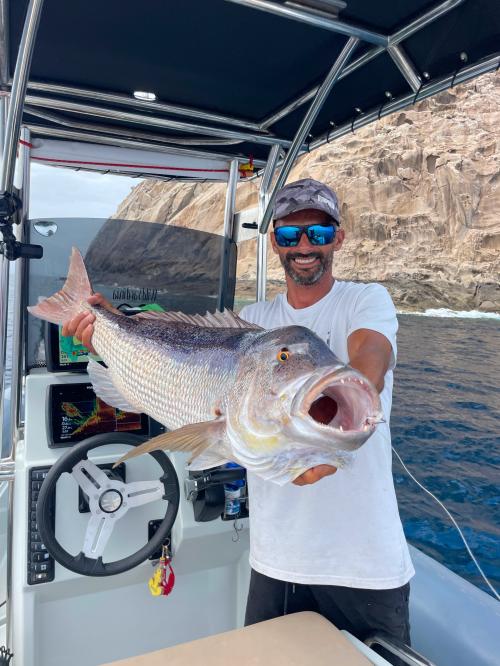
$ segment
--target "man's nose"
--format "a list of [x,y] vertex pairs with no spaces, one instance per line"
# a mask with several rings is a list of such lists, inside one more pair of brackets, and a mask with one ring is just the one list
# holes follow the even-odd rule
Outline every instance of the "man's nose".
[[298,245],[296,246],[298,249],[309,250],[312,246],[312,245],[309,240],[306,233],[305,234],[305,230],[301,235]]

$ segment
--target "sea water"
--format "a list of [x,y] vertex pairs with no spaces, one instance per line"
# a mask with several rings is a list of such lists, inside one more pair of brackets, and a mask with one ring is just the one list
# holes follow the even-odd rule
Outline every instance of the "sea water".
[[[456,313],[438,309],[429,316],[399,315],[398,353],[391,423],[393,445],[413,475],[443,502],[459,524],[474,554],[494,587],[500,592],[500,315],[486,315],[479,313]],[[458,532],[438,504],[412,481],[394,456],[393,470],[400,510],[407,538],[414,545],[482,589],[488,589],[464,547]]]

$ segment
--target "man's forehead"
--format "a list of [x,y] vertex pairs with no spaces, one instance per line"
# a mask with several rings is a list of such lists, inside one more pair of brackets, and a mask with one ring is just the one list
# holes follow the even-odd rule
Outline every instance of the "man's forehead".
[[308,224],[312,222],[333,222],[332,217],[323,211],[315,209],[306,209],[294,212],[282,218],[276,220],[275,227],[293,224],[294,225]]

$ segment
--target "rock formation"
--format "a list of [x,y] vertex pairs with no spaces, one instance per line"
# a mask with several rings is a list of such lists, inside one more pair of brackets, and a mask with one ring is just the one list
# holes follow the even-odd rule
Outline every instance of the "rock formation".
[[[335,275],[341,279],[382,282],[387,287],[401,310],[422,310],[433,307],[500,312],[500,166],[499,162],[500,80],[499,75],[489,74],[423,101],[404,111],[394,114],[300,158],[288,180],[311,177],[324,181],[336,189],[341,203],[342,224],[346,231],[346,243],[334,260]],[[184,226],[197,226],[213,232],[222,228],[225,185],[171,183],[144,181],[121,203],[115,218],[138,219]],[[238,270],[240,295],[253,297],[255,273],[255,243],[250,241],[240,248]],[[257,180],[238,185],[237,210],[256,205]],[[270,253],[268,271],[270,294],[283,288],[281,266]]]

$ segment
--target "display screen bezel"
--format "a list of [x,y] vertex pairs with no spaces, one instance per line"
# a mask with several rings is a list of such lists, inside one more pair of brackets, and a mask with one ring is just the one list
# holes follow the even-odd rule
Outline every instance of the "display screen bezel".
[[[50,448],[68,447],[89,437],[94,435],[103,433],[122,432],[121,430],[116,429],[104,428],[76,435],[64,436],[63,431],[61,417],[61,410],[60,406],[63,401],[73,401],[79,397],[82,399],[93,397],[97,397],[92,388],[92,384],[88,382],[74,382],[68,383],[49,384],[47,392],[47,421],[48,433],[47,431],[48,444]],[[124,429],[123,432],[127,433],[150,436],[151,432],[151,424],[152,420],[144,413],[138,415],[140,419],[141,424],[140,428],[132,429]]]

